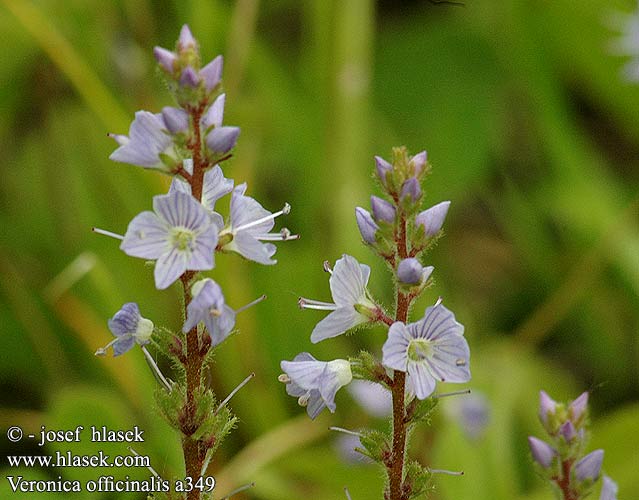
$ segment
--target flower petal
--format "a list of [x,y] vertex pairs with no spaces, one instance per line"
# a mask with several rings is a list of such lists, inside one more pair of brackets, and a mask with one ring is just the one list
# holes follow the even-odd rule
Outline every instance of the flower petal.
[[365,295],[366,286],[370,275],[370,267],[364,264],[360,264],[354,257],[344,254],[336,263],[332,274],[329,281],[332,296],[337,306],[354,305]]
[[[263,208],[261,204],[252,198],[244,195],[246,188],[246,182],[235,187],[231,200],[230,214],[231,226],[235,228],[242,226],[271,215],[271,212]],[[261,223],[246,229],[242,231],[258,235],[270,232],[274,225],[274,219],[269,219]]]
[[202,195],[202,203],[204,207],[211,211],[214,211],[216,201],[233,190],[234,181],[231,179],[226,179],[223,174],[222,170],[219,165],[217,165],[206,172],[204,176],[204,181]]
[[167,224],[160,220],[156,214],[150,211],[146,211],[139,214],[130,222],[120,247],[127,255],[148,259],[157,259],[160,255],[166,251],[169,245],[168,236],[168,228]]
[[411,380],[412,386],[418,399],[424,399],[431,395],[435,389],[436,383],[435,379],[427,368],[423,364],[414,362],[408,362],[408,375]]
[[118,356],[127,352],[132,349],[135,344],[135,340],[133,334],[128,334],[122,336],[118,338],[116,342],[114,342],[112,346],[113,350],[113,357]]
[[430,372],[441,381],[459,383],[468,382],[471,378],[469,363],[470,352],[466,339],[462,336],[453,334],[449,334],[444,337],[432,341],[432,355],[423,360],[427,365]]
[[223,59],[221,55],[219,55],[201,69],[199,73],[201,78],[204,80],[207,92],[209,92],[220,82],[222,73],[223,63]]
[[335,337],[340,335],[346,331],[358,325],[369,321],[369,318],[359,313],[351,306],[338,307],[316,325],[311,334],[311,342],[316,343],[326,339]]
[[247,259],[266,265],[271,265],[276,264],[277,260],[270,258],[276,253],[276,246],[270,243],[263,243],[258,240],[251,234],[247,231],[241,231],[235,235],[233,241],[228,245],[228,249],[235,251]]
[[187,264],[188,254],[175,248],[174,248],[160,256],[156,262],[154,273],[156,288],[161,289],[159,290],[165,289],[178,279],[187,269]]
[[203,128],[206,129],[212,126],[219,127],[222,125],[224,112],[225,100],[225,94],[221,94],[208,109],[207,113],[203,116],[202,121]]
[[388,337],[383,346],[383,356],[382,361],[383,365],[395,370],[406,371],[408,363],[408,349],[410,341],[412,338],[405,324],[401,322],[395,322],[390,327],[388,333]]

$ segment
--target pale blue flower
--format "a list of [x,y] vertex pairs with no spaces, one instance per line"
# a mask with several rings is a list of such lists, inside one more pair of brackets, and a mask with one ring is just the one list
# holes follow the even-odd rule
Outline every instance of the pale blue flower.
[[454,314],[438,302],[435,306],[427,307],[423,319],[407,325],[401,322],[395,322],[389,329],[388,338],[383,347],[383,364],[392,369],[407,372],[416,396],[420,399],[424,399],[434,392],[436,381],[460,383],[468,382],[471,377],[469,369],[469,347],[463,335],[464,327],[455,320]]
[[184,334],[189,331],[199,323],[204,322],[210,335],[213,347],[219,345],[229,336],[235,325],[236,312],[230,307],[225,302],[224,296],[220,287],[214,280],[206,278],[194,284],[192,290],[192,299],[187,307],[187,318],[183,327]]
[[403,200],[410,198],[410,201],[415,202],[422,196],[422,192],[421,187],[419,182],[416,177],[411,177],[404,182],[401,189],[400,198]]
[[316,360],[311,354],[304,352],[296,356],[293,361],[282,361],[280,367],[286,373],[278,378],[286,384],[286,391],[290,395],[298,398],[298,403],[302,406],[306,406],[308,415],[313,419],[326,407],[332,412],[337,408],[334,399],[338,390],[352,381],[352,374],[350,364],[347,360],[339,359],[327,362]]
[[485,432],[490,422],[490,404],[485,396],[474,390],[471,394],[463,395],[449,402],[449,411],[452,416],[457,422],[468,439],[472,441],[475,441],[481,438]]
[[331,313],[318,323],[313,330],[311,336],[311,342],[316,343],[329,338],[335,337],[356,326],[375,320],[380,310],[370,297],[367,287],[370,274],[370,267],[364,264],[360,264],[354,257],[345,254],[341,259],[337,260],[334,268],[331,272],[329,283],[334,304],[303,298],[299,299],[300,308],[331,311]]
[[290,213],[290,205],[286,204],[280,212],[272,213],[263,208],[261,204],[254,199],[244,194],[247,187],[245,182],[234,189],[231,197],[229,225],[219,235],[223,250],[235,252],[250,260],[267,265],[271,265],[278,262],[272,258],[277,248],[271,243],[263,243],[263,241],[282,241],[290,239],[297,239],[298,235],[291,235],[287,228],[277,233],[270,232],[274,225],[274,219],[280,215]]
[[380,384],[375,383],[365,380],[354,380],[348,387],[348,391],[358,404],[369,414],[377,418],[386,418],[392,414],[392,396],[389,390],[384,387]]
[[120,248],[129,255],[151,260],[157,260],[154,272],[155,282],[157,289],[165,289],[181,276],[187,269],[196,271],[212,269],[214,265],[213,255],[218,241],[218,228],[205,208],[188,194],[181,192],[174,192],[170,194],[155,196],[153,200],[154,212],[146,211],[139,214],[130,222]]
[[99,356],[105,355],[108,348],[113,347],[113,356],[118,356],[129,351],[136,343],[141,346],[149,343],[152,335],[154,326],[151,320],[142,317],[138,306],[134,301],[123,305],[119,311],[108,321],[109,330],[114,334],[116,338],[104,347],[97,350],[95,354]]
[[412,175],[416,177],[419,177],[423,171],[425,166],[427,162],[427,151],[423,151],[413,156],[410,160],[409,163],[413,170]]
[[128,136],[117,134],[109,134],[120,146],[109,156],[111,160],[140,166],[147,168],[162,170],[168,172],[172,168],[164,162],[167,157],[178,162],[178,155],[175,149],[172,138],[163,117],[162,113],[154,114],[147,111],[139,111],[135,113],[135,118],[130,127]]
[[415,219],[416,226],[423,225],[426,237],[431,237],[437,234],[441,230],[450,205],[450,201],[444,201],[418,214]]
[[535,437],[530,436],[528,439],[529,446],[534,460],[544,468],[549,468],[551,465],[554,459],[558,454],[556,450],[545,442]]

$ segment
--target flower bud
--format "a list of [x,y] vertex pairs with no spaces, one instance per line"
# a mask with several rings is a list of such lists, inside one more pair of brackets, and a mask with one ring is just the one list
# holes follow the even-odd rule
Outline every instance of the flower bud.
[[570,420],[569,420],[562,424],[559,430],[566,443],[571,443],[577,435],[576,431],[574,426]]
[[397,271],[397,276],[400,282],[412,285],[420,283],[422,280],[424,268],[418,260],[414,258],[408,258],[400,261]]
[[540,465],[545,468],[549,468],[551,465],[554,458],[557,454],[557,451],[545,442],[537,438],[530,436],[528,439],[529,446],[534,460]]
[[595,481],[599,478],[604,454],[604,449],[599,449],[590,453],[574,464],[574,469],[575,475],[578,480],[582,482],[585,481]]
[[588,398],[588,392],[583,392],[580,396],[570,403],[569,407],[570,417],[572,421],[576,424],[580,421],[585,414],[587,410]]
[[391,164],[379,156],[375,156],[376,172],[380,180],[385,187],[387,183],[386,178],[388,173],[392,172],[393,168]]
[[211,91],[220,83],[221,79],[222,72],[223,66],[223,59],[221,55],[215,58],[204,67],[200,70],[199,75],[204,81],[207,92]]
[[156,46],[153,51],[155,57],[160,66],[167,72],[172,74],[174,70],[174,66],[177,59],[177,55],[173,52],[158,46]]
[[363,239],[366,243],[373,244],[376,242],[375,234],[380,227],[376,224],[371,215],[368,211],[360,207],[356,207],[356,221],[361,234]]
[[450,205],[450,201],[444,201],[418,214],[415,219],[416,225],[423,225],[426,237],[431,237],[435,235],[440,231],[445,219]]
[[539,416],[540,420],[544,427],[548,429],[548,424],[549,416],[555,415],[557,404],[546,392],[542,390],[539,395]]
[[427,161],[427,151],[422,151],[411,158],[410,163],[413,168],[415,177],[419,177],[423,171]]
[[180,86],[185,87],[189,87],[196,88],[200,82],[200,78],[197,72],[190,66],[186,66],[183,70],[180,76],[179,82]]
[[401,191],[400,198],[403,200],[410,196],[411,201],[415,202],[421,197],[422,193],[421,187],[417,178],[411,177],[404,182],[402,186]]
[[395,207],[392,204],[385,200],[376,196],[371,196],[371,205],[373,217],[376,221],[382,220],[391,223],[393,223],[395,219],[396,211]]
[[231,150],[235,146],[239,136],[240,130],[238,127],[230,126],[215,127],[208,135],[206,139],[206,143],[210,150],[218,154],[224,154]]
[[187,132],[189,128],[189,116],[184,110],[177,108],[167,106],[162,109],[162,117],[168,131],[174,134],[181,132]]
[[178,50],[182,51],[188,48],[197,48],[197,42],[193,36],[188,26],[189,25],[184,24],[181,29],[181,31],[178,40]]

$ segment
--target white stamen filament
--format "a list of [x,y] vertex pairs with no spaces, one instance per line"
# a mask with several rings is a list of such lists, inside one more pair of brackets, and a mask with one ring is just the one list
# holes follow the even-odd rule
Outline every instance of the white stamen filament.
[[466,395],[471,393],[471,389],[465,389],[467,390],[462,390],[446,393],[437,394],[433,395],[433,398],[440,399],[446,397],[456,396],[461,395]]
[[347,487],[344,487],[344,492],[346,496],[347,500],[352,500],[350,493]]
[[287,228],[283,228],[279,233],[267,233],[260,235],[255,236],[258,240],[265,241],[281,241],[296,240],[300,238],[300,234],[292,234]]
[[124,240],[124,236],[122,235],[105,230],[95,227],[93,227],[92,230],[93,232],[107,236],[120,240]]
[[[157,479],[162,480],[161,476],[157,473],[151,465],[148,465],[147,468]],[[129,445],[128,449],[134,456],[138,457],[140,456],[138,452],[131,447]]]
[[235,233],[258,225],[273,219],[281,215],[290,213],[290,208],[291,210],[290,204],[286,203],[283,208],[283,209],[279,211],[264,217],[248,223],[240,226],[236,228],[232,231]]
[[289,376],[287,374],[283,373],[278,376],[278,380],[279,382],[287,384],[291,382],[291,380]]
[[429,471],[433,474],[441,474],[455,476],[463,476],[465,472],[461,471],[452,471],[437,469],[429,469]]
[[328,260],[325,260],[323,263],[323,267],[324,271],[332,275],[333,273],[333,271]]
[[147,362],[149,366],[159,382],[163,385],[168,392],[172,392],[172,386],[164,376],[160,370],[152,356],[144,346],[141,347]]
[[220,500],[227,500],[236,494],[249,489],[255,486],[255,482],[252,482],[248,484],[238,488],[232,491],[227,495]]
[[332,426],[328,428],[330,429],[328,430],[340,432],[346,434],[355,436],[361,438],[362,434],[361,433],[342,428],[340,427]]
[[439,297],[434,306],[435,307],[436,307],[442,303],[443,302],[443,298],[441,297]]
[[264,294],[253,301],[239,308],[235,311],[237,315],[238,314],[259,303],[263,301],[268,297]]
[[215,411],[216,416],[222,408],[228,403],[233,396],[253,378],[256,376],[254,372],[248,376],[223,400]]
[[118,341],[118,337],[117,337],[107,344],[107,345],[96,350],[95,355],[96,356],[101,357],[106,355],[108,350],[114,343]]
[[338,308],[336,304],[318,301],[312,299],[308,299],[301,297],[298,300],[298,306],[303,309],[329,310],[334,310]]

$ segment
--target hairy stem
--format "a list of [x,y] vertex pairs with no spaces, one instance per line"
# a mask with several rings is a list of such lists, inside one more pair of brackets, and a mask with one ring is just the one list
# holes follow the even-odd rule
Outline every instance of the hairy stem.
[[[393,419],[393,436],[391,462],[388,468],[390,500],[404,500],[403,485],[404,468],[406,448],[406,430],[407,424],[405,416],[406,412],[405,405],[405,394],[406,372],[395,370],[393,374],[392,395]],[[397,252],[400,259],[406,258],[408,254],[406,235],[406,221],[405,214],[401,211],[399,223],[399,233],[396,240]],[[406,323],[410,305],[411,297],[402,293],[398,288],[396,300],[396,320]]]
[[[195,399],[195,393],[201,383],[203,362],[208,350],[201,349],[196,324],[186,335],[185,375],[186,379],[186,400],[183,412],[182,432],[184,433],[182,444],[186,473],[195,482],[201,474],[206,452],[206,446],[203,442],[194,440],[191,436],[197,429],[199,424],[196,420],[197,403]],[[190,183],[192,195],[197,201],[201,201],[204,175],[206,168],[206,161],[202,155],[201,131],[200,122],[206,103],[202,103],[194,109],[190,110],[192,120],[193,134],[189,147],[192,153],[193,163],[193,174],[187,179]],[[192,298],[190,288],[191,282],[196,273],[192,271],[187,271],[181,277],[184,296],[185,318],[187,314],[186,309]],[[187,493],[186,500],[199,500],[199,494],[195,488]]]
[[571,486],[570,481],[570,473],[572,466],[572,460],[564,460],[561,465],[562,467],[562,472],[561,477],[554,478],[555,483],[557,484],[562,493],[564,500],[579,500],[579,495],[575,492]]

